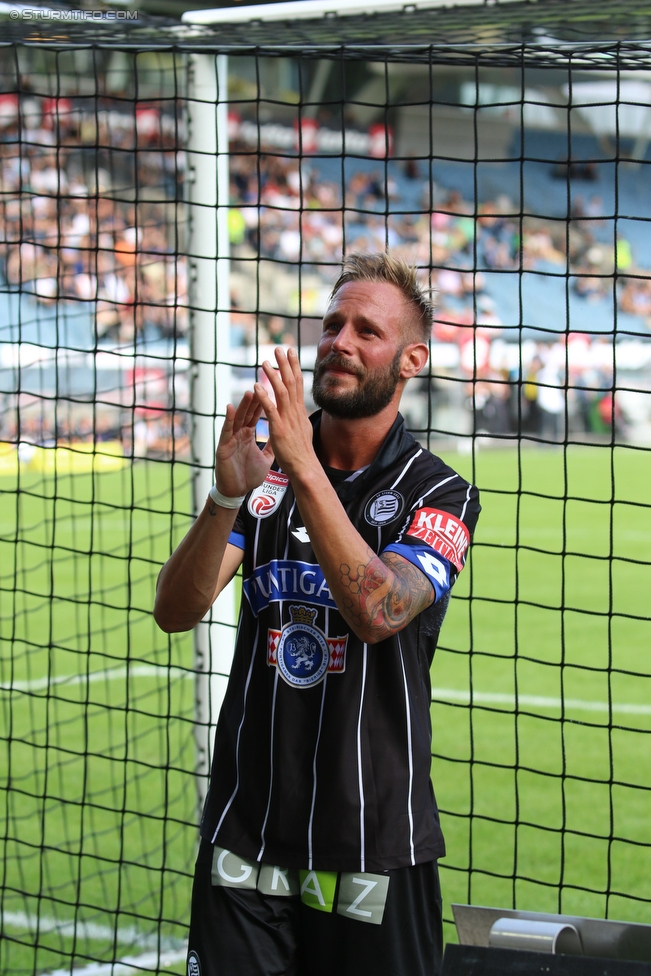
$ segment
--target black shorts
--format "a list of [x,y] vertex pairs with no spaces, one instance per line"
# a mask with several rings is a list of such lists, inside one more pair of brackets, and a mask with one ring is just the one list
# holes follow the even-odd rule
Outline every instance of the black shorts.
[[437,861],[375,874],[320,872],[290,872],[268,865],[257,865],[202,840],[195,871],[188,953],[188,976],[394,976],[433,976],[440,971],[442,952],[442,922]]

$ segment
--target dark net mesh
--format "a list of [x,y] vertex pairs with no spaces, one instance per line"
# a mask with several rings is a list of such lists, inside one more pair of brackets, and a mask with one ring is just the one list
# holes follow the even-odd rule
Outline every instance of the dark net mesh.
[[[150,618],[156,575],[209,484],[215,425],[227,399],[238,401],[276,345],[295,345],[309,374],[329,291],[346,253],[389,249],[411,261],[438,296],[429,367],[406,391],[402,411],[418,439],[481,487],[484,508],[470,563],[455,590],[432,672],[433,776],[449,849],[442,866],[447,920],[451,901],[645,921],[651,900],[651,835],[648,816],[651,665],[648,659],[649,531],[651,308],[648,54],[643,44],[578,42],[566,28],[541,38],[481,46],[482,11],[465,46],[449,24],[448,46],[409,36],[370,50],[364,34],[336,46],[327,33],[301,57],[270,27],[264,55],[248,46],[260,38],[158,25],[116,29],[115,44],[96,28],[63,28],[60,42],[39,43],[34,26],[0,49],[1,276],[0,281],[0,642],[2,853],[0,970],[5,973],[109,971],[113,960],[152,970],[182,973],[198,803],[205,787],[205,745],[224,683],[196,678],[227,671],[235,598],[228,595],[196,638],[163,636]],[[229,47],[228,81],[214,52]],[[524,30],[515,4],[509,31]]]
[[134,57],[108,62],[108,52],[29,52],[24,47],[3,49],[1,65],[2,266],[0,292],[0,484],[2,512],[0,579],[2,738],[2,931],[0,968],[3,973],[53,972],[135,955],[154,967],[159,956],[176,961],[184,942],[189,873],[193,855],[196,790],[194,780],[192,650],[188,640],[169,641],[151,621],[151,600],[157,572],[191,507],[188,476],[187,359],[175,353],[187,336],[186,265],[180,255],[184,231],[177,80],[180,67],[173,58],[160,65],[155,55],[142,73]]

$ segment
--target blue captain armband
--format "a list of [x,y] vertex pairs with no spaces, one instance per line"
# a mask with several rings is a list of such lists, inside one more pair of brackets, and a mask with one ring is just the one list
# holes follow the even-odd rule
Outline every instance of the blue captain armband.
[[231,531],[228,541],[231,545],[243,550],[245,549],[245,538],[244,534],[235,531]]
[[433,586],[435,593],[435,601],[438,602],[451,589],[451,569],[449,561],[427,545],[410,545],[402,543],[395,543],[387,546],[382,552],[393,552],[403,557],[423,572]]

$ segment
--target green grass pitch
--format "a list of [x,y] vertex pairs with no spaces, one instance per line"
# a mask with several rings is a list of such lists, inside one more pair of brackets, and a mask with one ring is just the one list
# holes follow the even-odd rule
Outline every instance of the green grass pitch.
[[[649,649],[651,509],[648,500],[651,454],[626,448],[489,450],[445,458],[482,488],[483,511],[470,564],[459,580],[432,669],[433,775],[448,846],[442,873],[448,920],[450,901],[566,912],[649,921],[651,902],[651,762],[651,660]],[[191,871],[196,843],[191,636],[167,638],[153,624],[151,606],[157,571],[189,522],[189,473],[185,465],[148,461],[111,473],[44,476],[28,473],[0,479],[0,839],[2,855],[0,970],[5,976],[69,969],[71,952],[77,965],[181,948],[187,925]],[[165,971],[184,972],[180,962]]]
[[3,786],[1,829],[3,938],[0,942],[0,971],[6,975],[69,969],[71,952],[77,965],[178,948],[183,944],[196,839],[196,788],[194,780],[192,641],[190,634],[170,640],[154,625],[151,609],[157,571],[188,522],[187,516],[172,520],[171,510],[188,513],[190,493],[187,467],[172,465],[152,462],[127,466],[118,472],[45,478],[28,473],[0,481],[1,782]]
[[566,450],[478,451],[475,461],[459,459],[458,468],[481,487],[483,508],[468,572],[462,574],[442,634],[432,673],[434,688],[466,690],[472,686],[475,697],[472,711],[466,695],[434,694],[433,774],[450,852],[443,873],[446,896],[453,901],[519,908],[651,921],[651,761],[651,666],[649,618],[651,515],[648,492],[651,456],[633,448],[576,447]]

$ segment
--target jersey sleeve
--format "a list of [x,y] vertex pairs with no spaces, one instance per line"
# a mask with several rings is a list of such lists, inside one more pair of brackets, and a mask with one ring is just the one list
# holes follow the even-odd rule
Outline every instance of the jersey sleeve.
[[448,593],[465,564],[468,549],[480,509],[477,489],[463,482],[463,498],[453,496],[425,498],[419,499],[404,525],[398,537],[383,550],[397,553],[422,571],[432,584],[437,602]]
[[232,545],[243,550],[245,549],[245,533],[244,522],[240,508],[228,541]]

